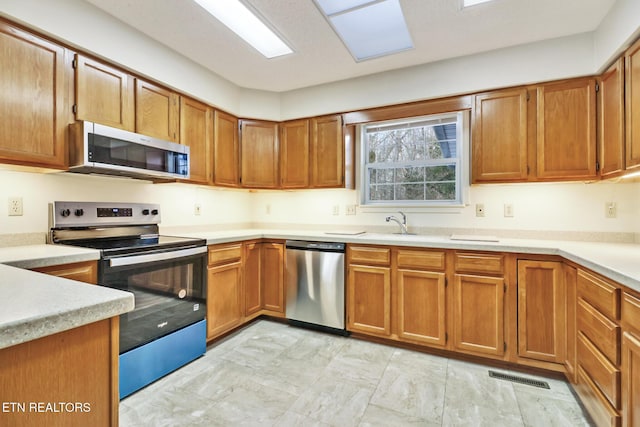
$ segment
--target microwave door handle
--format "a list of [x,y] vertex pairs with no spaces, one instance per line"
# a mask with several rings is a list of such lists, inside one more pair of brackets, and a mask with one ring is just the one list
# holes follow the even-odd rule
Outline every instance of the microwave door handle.
[[109,259],[109,267],[115,267],[140,264],[158,261],[170,260],[193,255],[201,254],[206,252],[208,248],[204,247],[199,247],[174,251],[163,252],[159,253],[128,256]]

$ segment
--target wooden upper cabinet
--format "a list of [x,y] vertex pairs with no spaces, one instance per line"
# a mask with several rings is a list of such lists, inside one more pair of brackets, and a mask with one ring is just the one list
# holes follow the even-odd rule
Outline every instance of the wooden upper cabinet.
[[596,177],[596,104],[595,79],[589,78],[583,78],[563,82],[540,85],[537,90],[537,173],[539,179],[591,179]]
[[563,266],[562,262],[518,260],[518,356],[558,363],[565,363],[567,346],[566,333],[567,313]]
[[344,186],[344,148],[342,118],[339,114],[330,116],[320,117],[311,119],[311,186],[316,188],[323,187],[339,187]]
[[212,108],[207,105],[186,97],[180,97],[180,143],[190,148],[190,181],[201,183],[210,183],[213,179],[212,169],[213,155],[213,113]]
[[626,77],[625,83],[626,121],[626,169],[635,169],[640,167],[640,39],[626,51],[625,57]]
[[65,50],[61,47],[13,27],[4,22],[0,22],[0,99],[0,162],[60,168],[65,168],[67,162],[66,143],[67,125],[72,119],[70,112],[67,91],[69,80],[65,65]]
[[624,58],[619,58],[609,69],[598,78],[599,91],[598,98],[598,140],[600,173],[602,177],[606,178],[619,175],[625,169],[624,124]]
[[179,110],[180,106],[178,94],[167,89],[145,81],[140,79],[136,79],[135,90],[135,104],[136,132],[153,137],[174,142],[178,142],[179,116]]
[[216,110],[214,112],[214,147],[213,162],[214,184],[221,186],[236,187],[240,185],[240,171],[238,133],[238,118],[223,112]]
[[279,163],[278,140],[278,124],[274,122],[251,120],[241,120],[241,136],[240,140],[241,154],[241,183],[243,187],[250,188],[277,188],[279,185],[279,178],[278,167]]
[[500,181],[523,181],[527,179],[528,171],[527,157],[528,143],[527,110],[528,96],[526,88],[507,89],[474,96],[475,102],[472,148],[472,178],[474,183]]
[[281,177],[281,188],[307,188],[309,185],[309,157],[310,153],[309,132],[309,120],[305,119],[285,122],[280,124],[280,155]]
[[74,60],[76,88],[76,119],[90,121],[135,132],[134,93],[134,77],[120,70],[105,64],[77,54]]

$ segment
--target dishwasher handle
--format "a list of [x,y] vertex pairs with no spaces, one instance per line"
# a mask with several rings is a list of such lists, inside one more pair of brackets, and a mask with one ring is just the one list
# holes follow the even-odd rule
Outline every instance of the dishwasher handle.
[[345,243],[327,242],[301,241],[294,240],[286,240],[286,249],[305,250],[309,251],[332,252],[345,253]]

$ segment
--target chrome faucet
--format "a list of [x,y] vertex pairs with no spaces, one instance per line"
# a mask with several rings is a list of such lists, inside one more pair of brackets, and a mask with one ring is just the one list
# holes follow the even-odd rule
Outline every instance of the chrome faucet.
[[403,212],[399,211],[398,213],[402,216],[402,221],[400,221],[397,217],[393,216],[387,216],[386,218],[386,222],[394,221],[395,222],[400,226],[400,234],[409,234],[408,231],[406,221],[406,216]]

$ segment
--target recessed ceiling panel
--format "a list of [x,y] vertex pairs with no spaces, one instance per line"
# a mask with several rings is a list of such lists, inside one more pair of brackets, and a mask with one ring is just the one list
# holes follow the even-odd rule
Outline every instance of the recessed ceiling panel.
[[411,49],[413,44],[398,0],[387,0],[344,13],[329,17],[330,22],[356,60],[361,61]]
[[325,14],[329,16],[338,13],[360,6],[377,1],[375,0],[316,0],[316,2],[320,7]]

